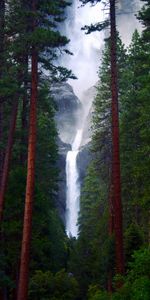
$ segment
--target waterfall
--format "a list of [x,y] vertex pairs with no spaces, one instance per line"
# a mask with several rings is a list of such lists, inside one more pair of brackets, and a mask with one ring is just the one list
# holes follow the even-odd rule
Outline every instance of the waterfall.
[[98,79],[97,73],[99,64],[100,53],[99,52],[102,47],[104,34],[103,32],[96,32],[90,35],[85,35],[85,33],[80,29],[85,25],[97,22],[103,20],[102,4],[98,3],[96,6],[92,7],[89,4],[82,8],[80,0],[74,0],[72,6],[68,10],[66,23],[64,32],[71,41],[69,44],[69,49],[74,55],[70,59],[66,58],[63,58],[64,65],[73,71],[78,78],[78,80],[69,80],[69,83],[73,86],[75,93],[79,98],[82,104],[82,120],[79,118],[76,125],[76,135],[72,144],[72,150],[67,153],[66,162],[66,231],[68,235],[77,237],[78,233],[78,228],[77,224],[80,205],[80,192],[79,171],[77,167],[77,157],[80,145],[83,144],[82,142],[85,120],[89,112],[92,103],[87,98],[85,99],[84,91],[94,85]]
[[77,224],[78,214],[80,206],[80,200],[79,202],[80,196],[80,190],[79,175],[77,167],[77,156],[79,151],[79,147],[81,142],[82,136],[82,129],[78,129],[73,143],[72,146],[72,150],[67,153],[66,162],[66,187],[67,185],[66,192],[66,229],[68,236],[73,236],[77,237],[78,232],[78,228]]

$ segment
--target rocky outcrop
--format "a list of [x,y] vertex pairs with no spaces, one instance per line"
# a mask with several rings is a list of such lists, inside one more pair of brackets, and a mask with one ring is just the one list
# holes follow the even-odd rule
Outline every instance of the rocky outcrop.
[[76,130],[76,125],[78,117],[81,107],[81,103],[77,97],[74,93],[73,88],[67,83],[56,83],[52,85],[51,89],[51,93],[54,99],[57,106],[57,110],[55,118],[56,118],[56,122],[60,139],[65,143],[69,143],[71,144],[75,136]]

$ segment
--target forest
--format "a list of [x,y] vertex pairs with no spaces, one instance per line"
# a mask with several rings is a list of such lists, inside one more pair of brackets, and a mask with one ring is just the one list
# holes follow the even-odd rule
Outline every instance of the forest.
[[89,35],[96,31],[107,31],[99,62],[98,81],[96,85],[96,95],[93,101],[90,148],[90,159],[81,189],[80,206],[78,221],[78,237],[67,235],[65,226],[57,207],[59,189],[62,174],[59,162],[59,134],[55,118],[58,108],[51,91],[53,84],[65,83],[70,79],[78,80],[74,71],[60,65],[60,57],[64,55],[69,59],[74,54],[69,49],[69,39],[61,29],[67,17],[67,9],[73,4],[71,0],[0,0],[0,7],[0,300],[150,300],[150,129],[150,0],[141,0],[141,9],[135,14],[142,27],[141,33],[136,28],[129,45],[123,43],[116,24],[118,0],[79,0],[83,8],[103,1],[108,11],[108,19],[90,26],[85,25],[84,30]]

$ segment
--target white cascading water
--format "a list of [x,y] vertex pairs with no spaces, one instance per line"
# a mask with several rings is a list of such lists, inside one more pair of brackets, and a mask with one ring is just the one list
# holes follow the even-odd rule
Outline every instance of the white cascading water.
[[77,167],[77,157],[82,137],[82,129],[78,129],[74,141],[72,145],[72,151],[68,151],[66,159],[66,181],[67,185],[66,198],[66,228],[68,236],[73,236],[77,237],[78,231],[77,223],[78,215],[80,207],[80,190],[79,175]]
[[[75,93],[79,98],[83,106],[83,112],[82,121],[78,120],[76,135],[72,144],[72,151],[68,152],[66,160],[66,179],[67,183],[66,200],[66,231],[69,236],[77,237],[78,233],[78,225],[77,227],[78,214],[80,207],[80,192],[79,173],[77,167],[77,157],[80,145],[83,145],[82,136],[84,129],[84,121],[85,121],[92,104],[84,95],[84,91],[87,90],[97,82],[98,78],[97,72],[100,64],[100,54],[104,41],[104,32],[95,32],[87,36],[81,29],[84,25],[89,25],[92,23],[101,22],[105,19],[102,2],[94,6],[88,4],[81,8],[81,2],[78,0],[74,0],[72,6],[68,10],[68,16],[65,25],[65,34],[70,39],[69,50],[74,54],[70,59],[64,57],[63,60],[64,65],[69,69],[77,76],[78,80],[69,80],[69,83],[73,86]],[[125,15],[123,25],[119,22],[120,31],[125,43],[127,43],[126,34],[124,37],[124,24],[130,23],[130,28],[135,29],[135,19],[134,14],[130,15]],[[122,0],[119,1],[121,6]],[[130,37],[131,35],[131,29],[130,31]]]

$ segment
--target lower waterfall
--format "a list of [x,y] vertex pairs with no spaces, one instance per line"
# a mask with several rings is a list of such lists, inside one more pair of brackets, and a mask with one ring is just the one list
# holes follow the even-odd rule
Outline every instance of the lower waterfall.
[[77,156],[79,151],[80,143],[81,145],[82,133],[82,129],[78,129],[74,140],[72,146],[72,150],[67,152],[66,163],[66,214],[66,231],[69,237],[70,236],[77,237],[78,233],[78,224],[77,226],[78,215],[80,207],[80,192],[79,173],[77,167]]

